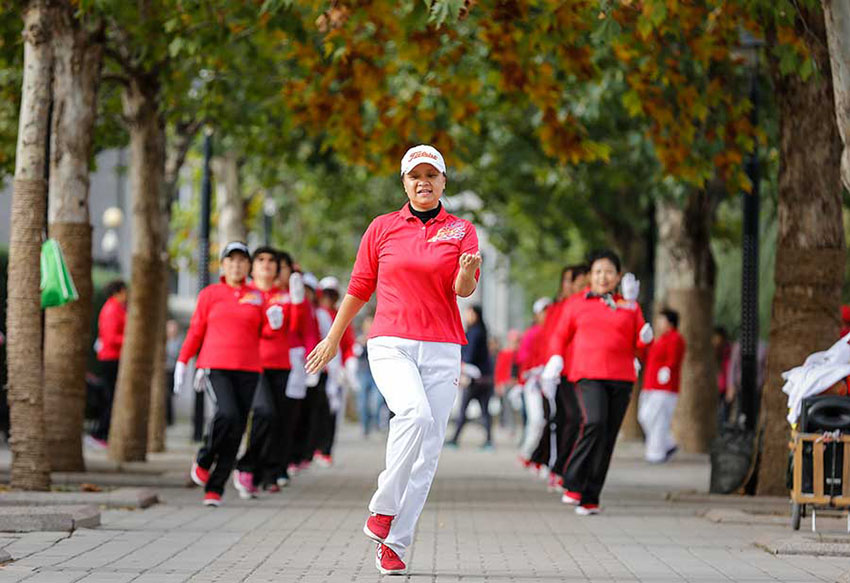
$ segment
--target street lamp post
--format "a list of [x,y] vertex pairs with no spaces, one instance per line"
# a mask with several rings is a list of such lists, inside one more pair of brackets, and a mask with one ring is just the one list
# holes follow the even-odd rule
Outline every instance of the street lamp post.
[[[753,150],[745,167],[752,187],[751,193],[742,192],[743,220],[741,331],[740,343],[741,351],[741,360],[740,409],[746,431],[754,431],[758,411],[757,396],[759,318],[758,301],[759,239],[760,175],[758,142],[757,137]],[[750,91],[750,99],[752,106],[750,118],[753,128],[758,128],[758,85],[759,69],[758,50],[764,43],[745,33],[742,40],[742,47],[752,55],[752,69]]]
[[[210,285],[209,254],[210,240],[211,184],[212,130],[208,127],[204,132],[203,157],[203,169],[201,193],[201,208],[199,242],[198,275],[198,283],[199,291]],[[204,392],[195,392],[193,420],[193,440],[198,441],[203,440],[203,432],[205,413]]]

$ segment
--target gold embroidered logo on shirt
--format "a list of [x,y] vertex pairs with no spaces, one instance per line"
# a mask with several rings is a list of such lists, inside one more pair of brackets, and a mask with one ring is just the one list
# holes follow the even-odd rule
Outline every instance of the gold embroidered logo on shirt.
[[461,221],[456,221],[441,228],[433,237],[428,240],[428,242],[436,242],[452,240],[459,240],[463,238],[465,233],[465,224]]

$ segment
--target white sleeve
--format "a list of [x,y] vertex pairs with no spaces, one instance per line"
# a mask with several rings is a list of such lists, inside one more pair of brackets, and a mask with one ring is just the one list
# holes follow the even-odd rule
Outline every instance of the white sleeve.
[[330,315],[326,310],[322,309],[318,309],[316,312],[321,340],[324,339],[328,334],[332,324],[332,319]]

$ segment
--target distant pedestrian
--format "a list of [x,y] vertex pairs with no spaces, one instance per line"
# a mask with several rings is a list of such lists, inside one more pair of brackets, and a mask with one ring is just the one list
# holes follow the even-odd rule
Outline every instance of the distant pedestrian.
[[109,434],[112,409],[121,353],[124,341],[124,334],[127,315],[127,285],[121,280],[114,280],[107,285],[105,290],[108,297],[101,310],[98,317],[98,335],[96,343],[97,358],[100,364],[104,389],[104,397],[102,401],[97,423],[92,436],[98,444],[105,447]]
[[493,395],[492,372],[492,367],[488,344],[488,333],[483,318],[481,305],[474,305],[466,309],[465,316],[467,327],[467,343],[461,350],[462,366],[462,373],[470,378],[470,382],[463,390],[458,422],[454,436],[447,444],[456,447],[462,431],[467,421],[467,408],[474,399],[479,404],[486,437],[482,449],[492,449],[492,423],[489,407],[490,400]]
[[357,340],[355,351],[359,352],[356,378],[357,382],[360,420],[364,437],[368,437],[372,430],[378,430],[382,428],[382,413],[386,408],[386,404],[376,384],[369,367],[367,342],[373,320],[372,316],[366,316],[363,320],[360,327],[361,333]]
[[392,413],[386,451],[386,468],[378,478],[378,488],[368,506],[372,513],[363,529],[367,536],[378,543],[376,565],[382,574],[399,574],[405,572],[404,553],[413,540],[415,527],[431,486],[455,396],[460,372],[461,345],[466,343],[456,298],[470,296],[476,288],[481,261],[475,227],[469,222],[449,214],[439,202],[446,185],[446,168],[442,155],[432,146],[418,146],[407,151],[401,162],[401,179],[409,201],[401,210],[375,218],[363,236],[346,295],[329,334],[308,357],[308,370],[316,374],[336,355],[342,335],[356,314],[377,290],[378,302],[368,344],[371,372]]
[[166,323],[166,364],[165,368],[167,392],[166,399],[166,417],[167,425],[172,425],[174,421],[173,399],[174,379],[174,372],[182,343],[182,339],[178,322],[173,319],[168,319]]
[[684,360],[686,346],[684,338],[678,331],[679,315],[675,310],[663,309],[655,321],[656,339],[649,345],[643,380],[643,388],[639,396],[638,419],[646,438],[645,459],[651,463],[661,463],[669,460],[677,448],[671,429],[672,420],[679,394],[682,364]]

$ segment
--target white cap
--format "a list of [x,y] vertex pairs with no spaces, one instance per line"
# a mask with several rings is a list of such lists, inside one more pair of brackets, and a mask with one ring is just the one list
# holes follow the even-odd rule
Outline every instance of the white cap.
[[302,275],[304,285],[313,289],[314,290],[318,289],[318,281],[315,275],[309,272],[307,272]]
[[552,302],[551,298],[545,297],[541,297],[534,302],[533,307],[533,313],[536,315],[544,311]]
[[220,257],[222,260],[227,257],[231,254],[235,252],[243,253],[246,257],[250,258],[251,256],[250,252],[246,244],[240,241],[231,241],[225,245],[221,252]]
[[401,163],[401,175],[406,174],[416,166],[423,163],[428,163],[442,173],[446,173],[446,167],[444,159],[440,152],[435,148],[429,145],[419,145],[409,149],[402,158]]
[[318,282],[319,289],[323,291],[331,289],[331,290],[339,291],[339,282],[337,278],[333,276],[326,276]]

